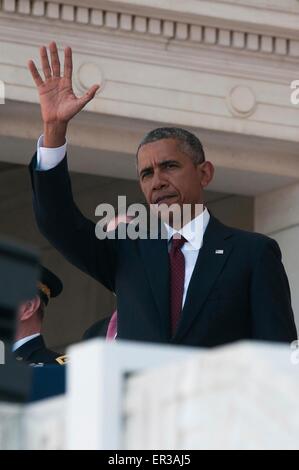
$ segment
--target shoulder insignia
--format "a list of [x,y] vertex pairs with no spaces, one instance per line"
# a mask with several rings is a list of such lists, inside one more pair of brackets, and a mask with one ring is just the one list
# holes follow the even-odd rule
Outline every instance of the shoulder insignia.
[[63,355],[58,357],[54,360],[60,365],[63,365],[67,363],[68,361],[69,363],[69,356],[65,355]]

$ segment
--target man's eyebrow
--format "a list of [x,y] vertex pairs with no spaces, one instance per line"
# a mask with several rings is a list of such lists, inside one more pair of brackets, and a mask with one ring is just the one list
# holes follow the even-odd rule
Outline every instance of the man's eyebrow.
[[159,167],[164,166],[171,163],[172,164],[178,164],[179,166],[179,162],[176,160],[166,159],[168,160],[165,160],[159,163]]
[[[162,166],[162,168],[169,164],[174,164],[181,165],[179,164],[181,163],[176,160],[166,159],[168,160],[164,160],[160,162],[159,162],[158,166],[161,168]],[[151,166],[147,166],[149,167],[144,168],[140,171],[139,176],[141,176],[145,173],[153,170],[153,167]]]

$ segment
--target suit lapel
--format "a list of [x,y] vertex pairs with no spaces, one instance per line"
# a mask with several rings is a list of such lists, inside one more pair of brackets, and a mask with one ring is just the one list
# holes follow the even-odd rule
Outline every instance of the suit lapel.
[[200,312],[206,299],[222,270],[230,254],[233,247],[232,238],[232,233],[230,229],[219,222],[218,220],[211,216],[211,218],[205,233],[203,241],[203,245],[199,253],[190,282],[180,322],[176,333],[173,339],[175,342],[184,336],[184,335],[190,327],[192,323]]
[[140,251],[147,274],[152,293],[156,303],[160,318],[160,322],[162,327],[163,336],[165,336],[165,339],[169,339],[170,331],[170,321],[169,300],[170,296],[169,281],[169,267],[168,244],[168,240],[159,238],[155,240],[140,240]]

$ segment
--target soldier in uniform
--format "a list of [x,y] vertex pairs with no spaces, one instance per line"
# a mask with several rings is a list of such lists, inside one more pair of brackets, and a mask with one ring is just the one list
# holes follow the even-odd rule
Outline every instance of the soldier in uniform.
[[40,278],[37,286],[38,292],[35,297],[22,303],[19,307],[17,314],[17,329],[15,341],[13,349],[16,359],[34,365],[41,365],[50,364],[63,365],[67,360],[66,356],[51,350],[47,348],[41,332],[43,320],[46,308],[50,299],[57,296],[62,292],[63,284],[59,278],[45,267],[41,267]]

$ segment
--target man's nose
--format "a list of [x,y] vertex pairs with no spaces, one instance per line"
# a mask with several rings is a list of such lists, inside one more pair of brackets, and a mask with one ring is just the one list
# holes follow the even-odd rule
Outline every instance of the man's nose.
[[153,176],[152,185],[152,189],[154,190],[158,190],[162,189],[167,186],[167,182],[162,178],[160,172],[155,172]]

